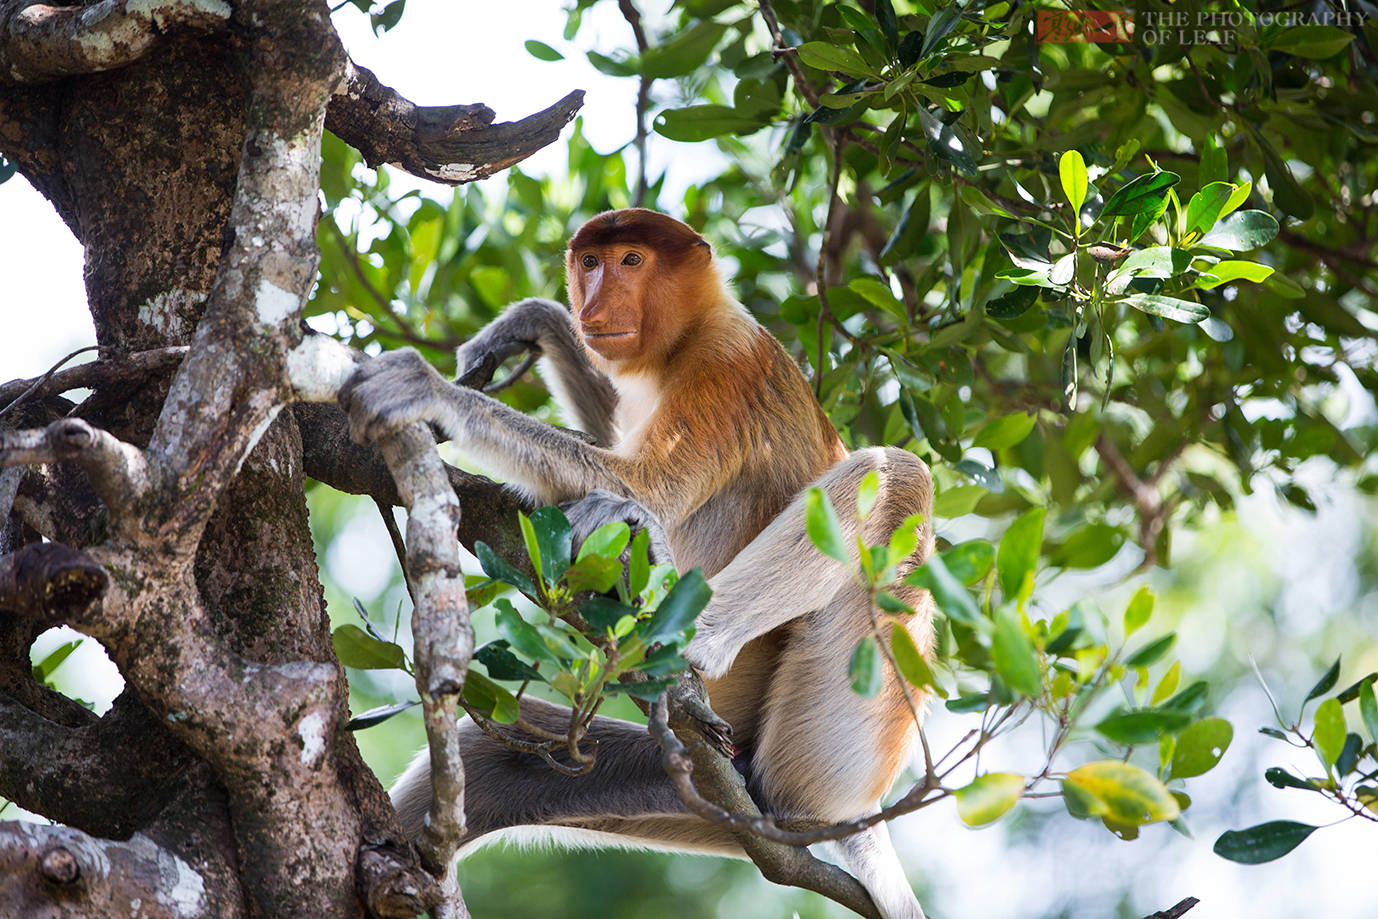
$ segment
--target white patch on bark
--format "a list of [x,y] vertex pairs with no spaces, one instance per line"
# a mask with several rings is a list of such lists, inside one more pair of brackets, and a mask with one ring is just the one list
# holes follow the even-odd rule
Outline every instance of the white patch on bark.
[[419,497],[409,510],[409,514],[417,525],[430,529],[448,529],[451,525],[451,518],[445,508],[458,505],[458,501],[453,492],[447,490],[445,494],[429,494]]
[[281,288],[265,278],[260,281],[255,293],[255,306],[260,322],[268,326],[275,326],[293,314],[297,309],[301,301],[297,295]]
[[175,24],[203,21],[228,20],[232,12],[229,4],[220,0],[127,0],[125,8],[130,15],[145,17],[162,29]]
[[473,164],[463,163],[442,164],[438,169],[425,169],[427,173],[445,181],[465,181],[478,179],[478,170]]
[[318,712],[313,712],[301,720],[298,729],[298,734],[304,744],[299,760],[306,765],[313,765],[321,757],[325,750],[325,731],[326,721],[324,715]]
[[353,373],[357,365],[354,359],[356,352],[331,337],[319,335],[307,335],[301,343],[288,354],[286,364],[289,379],[299,402],[326,402],[334,400],[339,390]]
[[247,449],[244,455],[247,459],[248,454],[252,452],[277,416],[282,408],[281,403],[270,407],[266,416],[251,433]]
[[182,307],[202,302],[206,299],[204,294],[196,293],[180,290],[169,290],[156,295],[138,307],[137,317],[140,322],[167,337],[179,338],[185,334],[185,323],[179,312]]

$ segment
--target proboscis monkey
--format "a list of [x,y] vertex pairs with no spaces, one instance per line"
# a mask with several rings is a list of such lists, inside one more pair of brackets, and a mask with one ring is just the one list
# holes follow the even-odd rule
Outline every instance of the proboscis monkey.
[[[850,533],[880,544],[911,514],[931,514],[932,484],[927,466],[909,452],[888,447],[847,452],[793,360],[727,291],[708,243],[689,226],[657,212],[634,209],[604,213],[585,224],[569,242],[566,268],[571,310],[544,299],[517,302],[458,351],[461,383],[483,383],[506,356],[528,349],[543,354],[543,373],[570,422],[590,435],[594,443],[521,414],[474,389],[448,383],[412,349],[388,352],[363,365],[341,395],[357,437],[369,439],[413,421],[436,423],[466,454],[547,504],[583,499],[571,512],[578,540],[609,519],[656,518],[680,570],[701,566],[714,591],[684,656],[704,677],[712,708],[728,722],[747,763],[748,789],[764,810],[783,820],[844,821],[872,813],[907,761],[918,730],[892,671],[878,697],[866,700],[847,685],[850,654],[872,627],[867,597],[848,568],[818,552],[805,534],[803,491],[812,483],[826,490]],[[536,756],[505,749],[467,721],[463,730],[468,842],[521,828],[574,844],[639,846],[743,855],[727,830],[689,814],[661,768],[659,747],[641,725],[599,717],[587,735],[598,741],[596,767],[584,777],[558,775]],[[864,884],[886,919],[919,919],[923,915],[882,824],[838,842],[843,864]],[[429,762],[423,751],[392,790],[407,831],[418,835],[431,797]],[[898,586],[900,598],[919,611],[907,625],[921,651],[932,647],[930,600],[918,589]],[[551,731],[565,730],[568,712],[529,697],[522,702],[524,718]],[[879,497],[863,524],[856,524],[857,485],[872,469],[879,474]],[[932,528],[924,523],[916,552],[900,574],[920,565],[932,550]]]

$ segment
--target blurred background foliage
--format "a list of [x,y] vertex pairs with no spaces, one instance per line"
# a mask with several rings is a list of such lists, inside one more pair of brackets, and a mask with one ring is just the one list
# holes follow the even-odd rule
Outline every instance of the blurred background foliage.
[[[1048,618],[1082,600],[1117,616],[1141,583],[1156,589],[1155,633],[1176,629],[1183,677],[1213,684],[1204,713],[1229,718],[1236,730],[1230,754],[1192,793],[1194,840],[1155,826],[1130,846],[1065,817],[1056,802],[1024,802],[997,829],[971,834],[940,806],[894,827],[920,896],[936,916],[1141,916],[1196,894],[1212,916],[1372,915],[1358,859],[1375,831],[1353,820],[1267,869],[1243,869],[1210,854],[1218,833],[1283,815],[1324,824],[1345,815],[1308,792],[1267,786],[1264,766],[1323,775],[1315,756],[1253,733],[1273,719],[1252,667],[1255,661],[1287,717],[1341,652],[1339,691],[1378,667],[1378,467],[1374,466],[1378,265],[1374,248],[1378,80],[1371,6],[1212,4],[1222,18],[1181,32],[1163,25],[1170,3],[1130,3],[1137,34],[1121,43],[1036,41],[1038,7],[1024,3],[858,0],[852,3],[574,0],[562,34],[536,34],[509,73],[539,81],[544,60],[584,54],[599,72],[644,86],[645,108],[626,112],[626,146],[596,151],[577,120],[566,136],[567,170],[539,176],[515,168],[483,185],[448,190],[363,166],[352,149],[326,137],[321,279],[309,312],[312,324],[366,349],[413,345],[450,373],[453,348],[520,296],[563,297],[563,242],[584,220],[606,208],[651,205],[690,222],[713,243],[740,300],[796,354],[847,444],[899,443],[927,459],[939,483],[937,531],[947,543],[998,535],[1027,508],[1048,509],[1034,618]],[[475,916],[825,916],[844,912],[809,895],[769,887],[750,866],[681,856],[492,850],[464,862],[461,879]],[[375,508],[315,486],[309,499],[335,621],[355,623],[354,596],[381,622],[410,611]],[[1249,189],[1241,207],[1273,216],[1278,235],[1240,256],[1193,247],[1183,236],[1190,200],[1214,181]],[[1117,188],[1162,170],[1179,177],[1162,218],[1143,234],[1100,212]],[[423,739],[410,712],[358,735],[366,756],[387,781]],[[350,671],[356,712],[410,696],[409,677],[382,671]],[[1129,247],[1166,249],[1167,269],[1139,274],[1116,294],[1109,279]],[[1210,318],[1184,323],[1134,307],[1133,292],[1185,300]],[[513,406],[553,420],[545,390],[534,376],[502,392]],[[591,45],[585,22],[612,7],[626,17],[624,43]],[[1273,269],[1267,279],[1211,282],[1215,259],[1242,259]],[[404,1],[350,0],[384,32],[406,15]],[[1086,190],[1074,209],[1059,163],[1068,150],[1084,158]],[[1010,444],[981,434],[995,420],[1032,417],[1028,434]],[[939,746],[972,725],[939,709],[929,728]],[[1012,739],[985,764],[1013,763],[1042,741]],[[1016,284],[1021,262],[1047,261],[1041,283]],[[646,146],[669,166],[648,176]],[[1371,744],[1353,705],[1348,726]],[[999,870],[1005,891],[980,881]],[[480,642],[497,635],[480,615]]]

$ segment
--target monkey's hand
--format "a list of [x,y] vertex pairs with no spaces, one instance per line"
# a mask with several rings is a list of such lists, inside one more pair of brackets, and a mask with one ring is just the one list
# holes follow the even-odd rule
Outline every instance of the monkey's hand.
[[456,384],[480,390],[491,381],[497,370],[507,358],[522,352],[545,353],[558,338],[573,342],[573,333],[568,310],[553,301],[532,298],[512,305],[498,319],[486,326],[458,349]]
[[670,686],[667,692],[672,711],[677,710],[694,722],[697,730],[718,752],[729,759],[733,758],[738,751],[732,741],[732,726],[711,709],[704,687],[698,675],[691,671],[682,675],[676,683]]
[[453,413],[449,405],[453,387],[415,350],[406,348],[386,352],[360,365],[339,392],[338,399],[350,419],[352,438],[359,443],[372,442],[409,424],[419,422],[438,423],[445,428],[445,418]]
[[[573,545],[575,552],[594,530],[607,523],[620,521],[627,523],[632,530],[647,530],[649,537],[649,560],[652,565],[666,563],[673,564],[673,558],[663,526],[654,514],[636,501],[602,489],[595,489],[582,499],[561,505],[573,528]],[[627,565],[627,551],[623,552],[622,563]]]

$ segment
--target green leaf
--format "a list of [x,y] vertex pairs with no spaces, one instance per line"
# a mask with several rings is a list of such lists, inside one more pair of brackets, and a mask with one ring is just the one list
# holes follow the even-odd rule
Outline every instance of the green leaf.
[[882,677],[881,656],[874,635],[867,635],[857,645],[850,660],[849,673],[852,689],[864,698],[873,698],[878,695],[882,687]]
[[855,76],[872,75],[872,69],[858,53],[848,48],[822,41],[814,41],[801,44],[796,50],[801,61],[808,66],[825,71],[836,71]]
[[512,653],[509,644],[505,640],[499,639],[486,644],[474,653],[474,659],[484,666],[489,676],[494,679],[523,681],[543,679],[538,671]]
[[1087,170],[1082,156],[1077,150],[1068,150],[1062,154],[1059,160],[1059,173],[1062,189],[1071,206],[1072,221],[1077,223],[1077,216],[1086,197],[1088,184]]
[[995,451],[1009,448],[1023,441],[1033,430],[1036,418],[1031,414],[1017,413],[995,419],[984,426],[976,436],[972,443],[972,447],[983,447]]
[[846,543],[838,516],[827,494],[817,487],[809,489],[806,495],[806,533],[813,544],[820,552],[844,564],[850,563]]
[[1167,296],[1144,294],[1130,294],[1122,298],[1123,302],[1143,312],[1162,318],[1184,323],[1196,323],[1210,317],[1210,309],[1202,304]]
[[1049,564],[1061,568],[1084,569],[1097,567],[1111,560],[1119,551],[1125,540],[1125,533],[1119,528],[1103,523],[1095,523],[1079,527],[1071,532],[1065,541],[1049,553]]
[[921,567],[907,577],[905,583],[929,590],[940,610],[951,619],[970,625],[983,625],[984,621],[979,608],[968,590],[946,567],[941,557],[933,556]]
[[633,598],[640,596],[648,585],[650,576],[649,545],[650,539],[649,532],[645,530],[639,530],[632,539],[627,570],[629,595]]
[[1024,791],[1024,776],[1012,773],[988,773],[977,777],[972,783],[954,791],[959,818],[969,826],[981,826],[994,822],[1015,806]]
[[702,21],[655,47],[648,49],[641,57],[641,74],[648,78],[669,78],[687,75],[704,64],[727,30],[725,25],[710,21]]
[[564,583],[569,590],[574,593],[589,591],[604,593],[612,589],[624,571],[620,562],[617,558],[607,558],[595,553],[582,558],[567,569],[563,574]]
[[1108,807],[1105,803],[1085,789],[1073,782],[1065,779],[1060,782],[1064,804],[1069,814],[1078,819],[1088,819],[1105,815],[1108,811]]
[[1273,787],[1281,789],[1288,788],[1294,788],[1311,791],[1316,791],[1324,784],[1317,780],[1304,780],[1296,777],[1280,767],[1269,767],[1265,772],[1264,777]]
[[1013,522],[1000,541],[997,563],[1000,584],[1005,597],[1011,599],[1019,595],[1026,577],[1033,574],[1039,558],[1044,524],[1045,510],[1039,507],[1026,512]]
[[1274,273],[1274,268],[1249,261],[1237,260],[1224,260],[1202,272],[1201,277],[1196,281],[1195,286],[1202,289],[1212,289],[1223,284],[1238,280],[1245,280],[1256,283],[1261,283]]
[[379,724],[408,709],[420,704],[419,700],[414,700],[376,707],[351,718],[345,726],[346,730],[353,731],[362,730]]
[[1197,245],[1236,251],[1249,251],[1270,242],[1277,234],[1280,229],[1276,218],[1266,212],[1257,210],[1237,211],[1220,220]]
[[1228,174],[1228,161],[1226,152],[1219,142],[1216,134],[1212,133],[1207,136],[1204,147],[1201,152],[1199,179],[1204,184],[1219,181],[1226,181]]
[[1192,722],[1189,713],[1167,709],[1142,709],[1112,714],[1095,725],[1096,730],[1114,742],[1127,745],[1134,745],[1155,742],[1162,734],[1180,731]]
[[331,635],[337,657],[344,665],[358,669],[405,669],[406,656],[404,650],[395,643],[382,641],[367,634],[364,630],[353,624],[339,626]]
[[1129,602],[1124,615],[1124,630],[1126,639],[1149,621],[1154,607],[1155,597],[1148,585],[1143,585],[1136,592]]
[[524,620],[510,601],[503,598],[495,602],[495,624],[500,635],[508,642],[509,646],[530,660],[560,665],[560,660],[550,649],[539,631],[532,625]]
[[1008,604],[996,613],[991,648],[991,656],[997,672],[1009,687],[1029,698],[1037,698],[1041,691],[1041,675],[1035,650],[1015,611]]
[[721,105],[696,105],[663,111],[656,117],[654,126],[657,133],[669,139],[684,142],[696,142],[732,134],[748,134],[760,129],[767,122],[761,118],[743,115],[734,108]]
[[547,582],[553,583],[559,580],[569,566],[572,548],[572,530],[568,519],[558,507],[546,506],[533,511],[529,519],[539,550],[540,569]]
[[876,0],[875,7],[875,15],[888,46],[892,50],[897,49],[900,41],[896,14],[892,4],[891,0]]
[[1159,821],[1169,821],[1177,818],[1181,812],[1178,803],[1156,778],[1133,764],[1116,761],[1098,761],[1078,767],[1067,775],[1067,780],[1107,805],[1104,816],[1115,822],[1133,826]]
[[942,41],[960,20],[962,10],[960,6],[953,4],[942,8],[936,12],[930,20],[920,53],[920,58],[927,56],[931,51],[935,50]]
[[1261,864],[1277,859],[1296,848],[1318,827],[1292,821],[1271,821],[1245,830],[1224,832],[1216,841],[1213,850],[1217,855],[1232,861],[1244,864]]
[[989,493],[984,487],[977,485],[961,485],[946,488],[934,498],[933,512],[936,517],[945,518],[952,518],[971,513],[982,498]]
[[938,683],[928,663],[923,657],[909,632],[896,624],[891,631],[891,650],[897,669],[910,684],[921,689],[930,689],[943,698],[947,698],[947,693]]
[[976,539],[958,544],[941,553],[942,561],[953,576],[966,585],[971,585],[984,578],[995,564],[995,546],[985,539]]
[[561,53],[545,43],[535,40],[526,40],[525,47],[529,54],[538,59],[543,61],[552,62],[563,60],[564,56]]
[[1161,679],[1150,700],[1150,705],[1159,705],[1171,696],[1179,684],[1181,672],[1181,661],[1175,661]]
[[1154,211],[1166,202],[1169,189],[1180,181],[1180,176],[1170,172],[1158,172],[1137,177],[1117,190],[1106,200],[1099,217],[1130,216]]
[[1359,690],[1359,704],[1361,716],[1372,740],[1378,741],[1378,701],[1375,697],[1374,685],[1371,681],[1362,685]]
[[619,77],[629,77],[637,75],[637,68],[634,61],[623,59],[612,58],[594,51],[588,51],[586,56],[592,66],[600,72],[610,76]]
[[1235,191],[1234,185],[1226,182],[1216,182],[1207,185],[1192,197],[1187,206],[1183,222],[1183,235],[1197,234],[1203,235],[1211,229],[1219,218],[1224,207]]
[[1192,724],[1178,736],[1169,774],[1174,778],[1188,778],[1201,775],[1215,767],[1222,757],[1232,741],[1233,729],[1229,722],[1221,718],[1207,718]]
[[65,642],[52,650],[38,663],[32,666],[33,678],[39,682],[46,684],[49,678],[56,670],[82,643],[84,638]]
[[1346,725],[1341,703],[1335,699],[1329,699],[1322,702],[1317,708],[1315,715],[1315,729],[1313,740],[1316,750],[1327,765],[1332,766],[1337,762],[1345,741]]
[[594,596],[586,599],[579,605],[579,611],[592,627],[601,633],[606,631],[615,629],[626,616],[636,617],[637,610],[608,597]]
[[1284,52],[1294,56],[1317,60],[1321,60],[1332,57],[1345,49],[1355,37],[1353,33],[1336,26],[1313,24],[1291,25],[1281,29],[1268,46],[1269,50]]
[[665,643],[677,642],[693,624],[697,616],[707,605],[712,595],[712,590],[699,567],[683,574],[655,611],[643,633],[644,640],[648,643],[659,641]]
[[1331,690],[1336,684],[1339,675],[1342,657],[1338,657],[1332,665],[1308,693],[1304,700],[1303,705],[1310,701],[1323,695]]
[[504,724],[514,723],[519,718],[520,710],[518,701],[510,692],[481,673],[472,669],[467,672],[463,692],[463,697],[466,703],[481,710],[495,721]]
[[1177,637],[1175,632],[1170,632],[1141,648],[1125,661],[1125,666],[1131,669],[1148,666],[1165,656],[1175,643]]
[[858,485],[857,498],[857,516],[863,519],[868,516],[874,505],[878,495],[879,485],[879,473],[875,470],[869,470]]
[[530,596],[535,596],[536,592],[533,582],[524,574],[499,557],[486,543],[478,540],[475,544],[475,553],[485,574],[492,578],[513,586]]
[[919,107],[918,113],[922,129],[929,142],[930,149],[937,155],[949,162],[961,172],[970,178],[977,178],[976,158],[980,156],[980,149],[973,137],[956,123],[946,124],[926,109]]
[[614,521],[599,527],[585,539],[578,552],[577,560],[581,561],[591,555],[600,556],[607,559],[618,559],[630,540],[631,536],[630,527],[623,521]]

